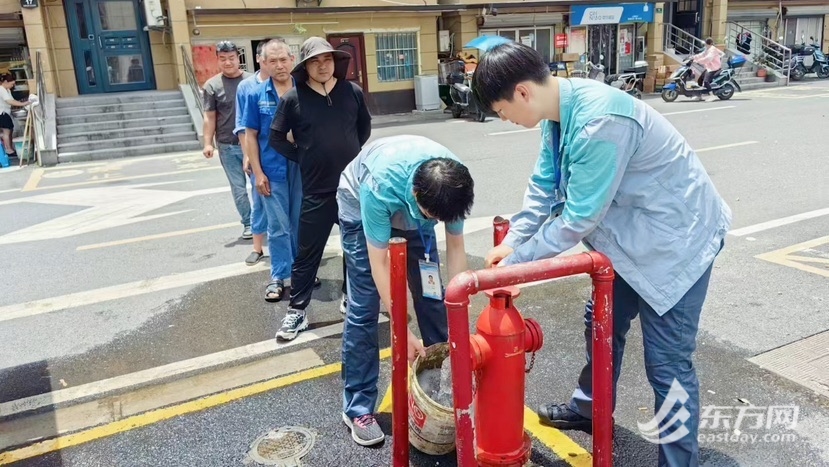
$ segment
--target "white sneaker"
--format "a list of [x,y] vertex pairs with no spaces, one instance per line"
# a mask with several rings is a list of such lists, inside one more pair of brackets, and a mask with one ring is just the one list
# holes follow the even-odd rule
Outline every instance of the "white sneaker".
[[348,310],[348,296],[344,294],[343,293],[342,299],[341,299],[339,308],[340,312],[344,315],[346,315]]

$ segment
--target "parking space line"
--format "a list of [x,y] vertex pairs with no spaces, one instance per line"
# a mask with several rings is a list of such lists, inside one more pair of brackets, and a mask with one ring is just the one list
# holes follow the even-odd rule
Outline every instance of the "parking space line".
[[[70,447],[79,445],[181,416],[201,411],[291,385],[336,374],[341,371],[341,362],[336,362],[324,366],[312,368],[289,375],[216,394],[176,405],[154,410],[68,435],[61,436],[18,449],[0,453],[0,465],[28,459]],[[389,358],[391,354],[390,347],[380,351],[380,360]]]
[[35,190],[42,179],[46,169],[38,168],[34,169],[27,182],[21,190],[22,192],[31,191]]
[[737,106],[732,105],[730,106],[726,106],[710,107],[699,109],[680,111],[670,112],[661,114],[664,116],[668,116],[684,114],[693,113],[712,111],[734,108]]
[[829,208],[826,208],[777,219],[737,229],[731,230],[728,234],[735,236],[744,236],[779,227],[795,223],[800,221],[807,220],[823,216],[829,215]]
[[145,241],[180,236],[228,228],[241,225],[237,222],[233,222],[211,226],[168,232],[139,237],[136,237],[113,241],[94,244],[84,245],[77,247],[75,251],[82,251],[108,247],[118,246]]
[[757,141],[745,141],[741,142],[722,145],[704,148],[696,150],[694,151],[697,153],[731,148],[749,145],[756,144],[759,142]]

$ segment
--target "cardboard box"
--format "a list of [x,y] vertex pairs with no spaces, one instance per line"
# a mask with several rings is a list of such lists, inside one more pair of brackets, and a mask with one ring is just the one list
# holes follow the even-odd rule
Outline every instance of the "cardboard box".
[[643,87],[644,93],[654,93],[655,91],[655,78],[646,77],[643,82]]
[[581,56],[577,53],[562,53],[558,54],[558,61],[567,62],[575,62],[579,61],[580,57]]

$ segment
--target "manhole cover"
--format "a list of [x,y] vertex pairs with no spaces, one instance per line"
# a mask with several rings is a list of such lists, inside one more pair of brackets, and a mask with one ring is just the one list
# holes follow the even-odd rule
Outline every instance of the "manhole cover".
[[260,464],[284,467],[295,467],[300,466],[300,459],[310,451],[315,441],[315,436],[309,429],[293,426],[286,426],[271,431],[261,436],[252,443],[248,454],[252,460]]

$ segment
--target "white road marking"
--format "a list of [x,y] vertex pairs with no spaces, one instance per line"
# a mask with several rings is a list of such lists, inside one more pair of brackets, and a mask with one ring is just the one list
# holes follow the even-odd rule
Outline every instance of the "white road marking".
[[[295,340],[277,344],[276,339],[272,339],[161,366],[64,389],[7,402],[0,404],[0,418],[81,399],[85,399],[167,378],[198,372],[278,351],[316,340],[342,334],[343,330],[343,321],[313,330],[303,332]],[[382,313],[378,322],[383,323],[390,320]]]
[[731,230],[728,234],[735,236],[743,236],[791,224],[801,221],[829,215],[829,208],[825,208],[777,219],[737,229]]
[[661,115],[668,116],[684,114],[693,113],[712,111],[719,110],[727,109],[737,107],[732,105],[733,106],[727,106],[709,107],[700,109],[680,111],[664,113]]
[[20,192],[21,190],[20,188],[16,188],[14,189],[0,190],[0,194],[7,193],[16,192]]
[[695,150],[697,153],[717,150],[730,148],[756,144],[760,143],[757,141],[743,141],[745,142],[732,143],[723,145],[704,148]]
[[242,262],[232,264],[175,274],[90,290],[78,292],[60,296],[0,307],[0,322],[33,316],[118,299],[182,287],[196,285],[215,280],[268,270],[271,266],[260,263],[251,267]]
[[537,127],[514,130],[502,131],[490,133],[487,135],[492,136],[504,135],[508,134],[521,133],[535,131],[540,130],[540,126],[535,126]]
[[233,222],[222,224],[202,227],[162,233],[113,241],[94,244],[84,245],[77,247],[75,251],[81,251],[122,245],[157,239],[167,238],[223,229],[240,226],[240,222]]
[[178,211],[149,215],[145,214],[193,197],[231,191],[229,186],[189,191],[150,188],[168,184],[180,184],[180,180],[169,182],[160,182],[127,186],[110,186],[79,189],[0,201],[0,205],[27,203],[37,203],[67,206],[85,206],[89,208],[56,218],[0,236],[0,245],[63,238],[112,228],[179,214],[188,211]]

